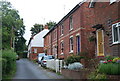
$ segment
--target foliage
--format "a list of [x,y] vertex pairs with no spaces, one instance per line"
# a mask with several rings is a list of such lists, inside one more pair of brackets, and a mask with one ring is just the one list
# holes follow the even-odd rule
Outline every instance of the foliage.
[[91,72],[91,73],[88,77],[88,79],[91,79],[91,81],[106,81],[107,77],[106,74],[102,74],[95,72]]
[[25,42],[25,38],[24,40],[23,36],[25,32],[25,27],[23,21],[22,17],[21,19],[19,13],[17,10],[13,9],[11,4],[10,2],[2,1],[1,0],[2,6],[1,8],[2,12],[2,48],[5,49],[11,49],[11,47],[18,46],[16,47],[15,48],[16,53],[18,51],[24,51],[20,49],[24,48],[26,40]]
[[108,61],[109,60],[113,60],[114,57],[109,55],[104,58]]
[[16,67],[16,53],[13,52],[13,50],[3,50],[2,59],[2,66],[3,64],[2,69],[3,78],[7,75],[9,75],[15,71]]
[[75,62],[80,62],[80,59],[85,58],[82,56],[77,56],[71,55],[73,56],[69,56],[65,61],[67,65],[70,64],[74,63]]
[[44,29],[42,24],[34,24],[32,28],[31,26],[31,30],[30,30],[33,37],[35,35]]
[[45,24],[49,27],[47,28],[50,29],[56,25],[56,22],[52,21],[48,22]]
[[116,57],[111,61],[116,62],[118,62],[120,59],[120,57]]
[[96,40],[95,36],[92,36],[87,39],[91,42],[92,42]]
[[73,63],[68,65],[68,69],[73,70],[82,69],[83,67],[83,65],[81,63],[77,62]]
[[98,68],[100,70],[97,70],[101,73],[109,74],[114,75],[120,75],[120,68],[119,70],[120,66],[120,63],[103,63],[101,64],[100,64]]

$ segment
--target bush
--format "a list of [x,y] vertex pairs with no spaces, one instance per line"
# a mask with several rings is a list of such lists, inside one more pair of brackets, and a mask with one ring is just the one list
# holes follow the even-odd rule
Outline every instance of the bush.
[[80,59],[85,58],[82,56],[70,56],[65,60],[66,64],[67,65],[71,64],[75,62],[80,62]]
[[84,68],[83,67],[83,65],[81,63],[77,62],[73,63],[68,65],[68,69],[72,70],[76,70]]
[[16,67],[16,53],[11,50],[3,50],[2,57],[2,66],[3,64],[2,68],[2,72],[3,76],[6,75],[8,75],[14,71]]
[[98,70],[99,68],[98,72],[112,75],[120,75],[120,68],[119,70],[120,66],[120,63],[109,63],[105,64],[103,63],[99,65]]
[[106,74],[101,74],[96,72],[92,72],[88,77],[88,79],[92,79],[89,81],[106,81],[107,77]]
[[113,60],[114,58],[114,57],[109,55],[104,58],[108,61],[109,60]]

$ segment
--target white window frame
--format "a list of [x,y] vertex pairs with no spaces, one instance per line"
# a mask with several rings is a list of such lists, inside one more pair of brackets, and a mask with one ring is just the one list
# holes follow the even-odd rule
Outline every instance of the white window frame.
[[[120,22],[113,24],[112,27],[112,36],[113,44],[116,44],[120,43]],[[115,24],[116,26],[118,34],[117,32],[118,38],[117,42],[116,40],[115,42],[114,31],[115,33],[114,28]]]
[[73,30],[73,16],[70,16],[69,19],[69,27],[70,31]]
[[110,4],[113,4],[111,3],[118,1],[116,0],[110,0]]
[[34,48],[34,53],[37,53],[37,48]]
[[[73,36],[70,36],[70,39],[69,40],[70,53],[73,53],[74,45],[73,44],[71,44],[71,37],[73,42]],[[73,47],[72,46],[73,46]],[[73,48],[73,49],[72,48]]]
[[63,34],[64,30],[64,26],[63,23],[60,27],[61,32],[60,30],[61,33],[61,37],[64,33]]

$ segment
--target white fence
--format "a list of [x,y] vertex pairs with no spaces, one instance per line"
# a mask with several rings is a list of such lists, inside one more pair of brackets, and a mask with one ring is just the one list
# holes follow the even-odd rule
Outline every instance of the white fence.
[[47,63],[46,67],[54,70],[57,72],[61,72],[61,69],[63,65],[63,60],[59,60],[57,59],[55,60],[48,60]]

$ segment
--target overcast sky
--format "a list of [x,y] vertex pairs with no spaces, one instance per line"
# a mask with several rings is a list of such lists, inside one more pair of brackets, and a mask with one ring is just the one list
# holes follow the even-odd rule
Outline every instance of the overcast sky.
[[26,27],[25,35],[24,36],[27,41],[27,44],[30,38],[31,34],[30,30],[32,26],[36,23],[41,24],[45,24],[46,22],[53,21],[57,22],[61,20],[67,13],[81,1],[83,0],[6,0],[10,2],[11,2],[11,3],[13,7],[14,8],[19,11],[19,14],[24,21],[24,24]]

